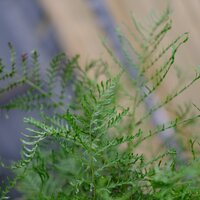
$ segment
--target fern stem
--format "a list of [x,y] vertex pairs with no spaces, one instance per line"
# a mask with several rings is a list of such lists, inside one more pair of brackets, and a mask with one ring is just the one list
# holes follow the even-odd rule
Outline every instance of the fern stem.
[[193,83],[200,79],[200,74],[198,74],[193,80],[183,87],[178,91],[175,93],[171,95],[168,95],[165,99],[164,101],[150,109],[150,111],[140,119],[136,122],[136,125],[139,125],[140,124],[153,113],[164,106],[165,105],[172,101],[173,99],[182,93],[192,85],[195,84]]
[[[39,87],[35,84],[26,78],[24,79],[25,83],[26,83],[30,86],[35,89],[39,92],[46,97],[49,97],[49,95],[46,91]],[[59,104],[52,98],[49,99],[56,105]],[[60,108],[60,109],[65,112],[66,111],[62,105]]]
[[140,144],[145,140],[148,138],[152,137],[152,136],[160,133],[169,129],[180,126],[181,125],[183,125],[189,123],[189,122],[194,120],[200,118],[200,115],[196,115],[192,117],[181,121],[176,121],[176,120],[171,122],[168,126],[166,126],[163,128],[158,129],[153,132],[151,131],[149,131],[149,134],[140,139],[134,146],[134,148],[138,146]]

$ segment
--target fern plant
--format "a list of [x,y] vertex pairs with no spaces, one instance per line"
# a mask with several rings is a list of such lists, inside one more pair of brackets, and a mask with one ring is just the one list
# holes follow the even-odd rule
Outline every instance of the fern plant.
[[[167,130],[177,129],[197,120],[200,114],[188,116],[181,111],[173,120],[150,127],[148,121],[158,110],[162,109],[200,78],[200,74],[197,70],[195,77],[189,83],[167,95],[159,102],[139,114],[144,105],[148,105],[154,95],[166,77],[169,71],[173,67],[176,54],[180,46],[188,40],[188,33],[179,36],[167,46],[160,50],[161,42],[164,37],[171,28],[171,22],[168,9],[153,24],[149,31],[144,31],[142,27],[133,19],[137,33],[130,32],[139,45],[139,51],[136,51],[132,44],[120,31],[118,32],[127,66],[132,68],[135,72],[133,81],[124,67],[124,63],[120,62],[109,48],[105,46],[112,58],[119,66],[119,72],[114,76],[110,74],[107,65],[102,61],[90,63],[84,67],[80,67],[78,60],[79,56],[69,59],[62,53],[53,58],[46,72],[45,81],[41,78],[40,65],[38,59],[39,54],[35,51],[31,54],[32,68],[28,67],[29,59],[26,54],[22,55],[22,68],[17,68],[14,48],[9,44],[11,56],[11,66],[10,71],[0,61],[0,80],[2,84],[0,91],[0,96],[20,86],[25,85],[27,89],[25,93],[0,106],[1,110],[19,109],[23,111],[36,110],[40,113],[40,120],[30,117],[23,119],[28,127],[22,138],[22,159],[6,167],[2,162],[2,166],[13,171],[17,175],[14,180],[8,180],[8,184],[1,191],[1,199],[9,198],[9,190],[14,186],[22,193],[22,199],[32,200],[75,199],[111,200],[146,199],[200,199],[200,193],[199,185],[200,179],[199,165],[200,161],[197,152],[194,147],[196,143],[191,138],[190,143],[192,158],[178,166],[176,149],[168,149],[147,159],[143,153],[138,153],[137,149],[143,142],[156,135],[165,134]],[[67,91],[69,84],[73,90],[73,101],[69,102]],[[90,69],[96,72],[93,78],[87,76]],[[138,63],[132,61],[133,53],[138,56]],[[123,83],[124,76],[128,82],[129,87]]]

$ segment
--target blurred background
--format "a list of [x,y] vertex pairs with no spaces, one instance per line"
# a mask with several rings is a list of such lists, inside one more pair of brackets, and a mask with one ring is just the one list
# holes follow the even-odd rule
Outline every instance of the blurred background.
[[[189,78],[193,76],[195,67],[200,64],[200,42],[199,38],[200,32],[200,0],[195,0],[191,1],[185,0],[180,1],[160,0],[100,0],[37,0],[0,0],[0,56],[4,61],[5,65],[9,65],[9,57],[8,42],[12,43],[16,51],[19,58],[24,53],[29,53],[34,49],[39,50],[41,66],[47,66],[51,57],[57,53],[64,51],[70,57],[76,54],[81,54],[81,64],[85,64],[92,59],[102,58],[109,62],[109,58],[101,42],[102,37],[107,39],[119,58],[121,56],[119,43],[116,34],[115,30],[118,26],[123,30],[125,28],[124,24],[134,30],[130,17],[132,13],[138,21],[146,21],[153,11],[159,15],[168,5],[171,8],[173,25],[172,31],[167,35],[165,40],[166,44],[180,34],[185,32],[189,32],[190,39],[188,43],[181,48],[176,58],[176,63]],[[7,161],[17,160],[20,156],[20,144],[19,137],[24,128],[22,121],[24,116],[31,114],[29,113],[22,113],[14,111],[6,117],[2,112],[0,116],[0,157]],[[178,104],[187,99],[200,106],[199,83],[194,85],[180,97],[175,100]],[[176,85],[176,72],[172,71],[166,82],[159,91],[158,95],[162,97],[162,95],[170,91]],[[0,105],[11,99],[17,94],[23,93],[23,90],[15,91],[6,96],[0,96]],[[2,170],[0,172],[0,179],[5,178],[6,172]]]

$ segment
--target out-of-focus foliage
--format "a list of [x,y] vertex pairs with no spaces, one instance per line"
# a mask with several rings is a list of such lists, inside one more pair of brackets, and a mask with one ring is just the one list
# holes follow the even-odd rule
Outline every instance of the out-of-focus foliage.
[[[169,129],[185,126],[190,122],[199,118],[199,115],[192,115],[187,118],[179,114],[175,119],[166,124],[162,124],[147,131],[141,127],[148,127],[147,119],[155,112],[170,102],[184,91],[200,78],[200,72],[186,85],[171,94],[167,94],[163,101],[156,104],[142,116],[137,115],[137,110],[159,87],[174,64],[175,56],[179,47],[187,41],[188,37],[187,33],[178,37],[166,47],[160,50],[160,43],[171,27],[168,9],[161,17],[157,19],[148,33],[144,32],[135,20],[132,20],[139,34],[134,36],[140,45],[140,51],[136,51],[129,41],[119,32],[119,36],[128,63],[138,71],[136,79],[130,81],[132,88],[127,87],[121,81],[124,76],[128,77],[125,71],[122,67],[117,75],[111,76],[108,72],[107,65],[102,62],[92,62],[84,68],[79,66],[78,55],[68,61],[62,53],[53,58],[47,71],[46,82],[41,79],[37,51],[32,52],[32,66],[29,70],[27,54],[22,56],[22,68],[15,67],[15,53],[13,47],[9,44],[11,53],[11,66],[10,71],[0,62],[0,80],[2,84],[0,90],[0,96],[23,84],[27,85],[27,93],[17,97],[0,108],[4,110],[18,109],[25,110],[38,110],[41,116],[40,121],[31,117],[23,119],[28,128],[22,140],[23,147],[21,160],[9,166],[1,165],[10,169],[16,173],[15,180],[8,180],[8,184],[1,190],[1,199],[6,199],[10,188],[15,187],[22,193],[22,199],[39,199],[44,200],[63,199],[103,199],[107,200],[150,199],[200,199],[199,181],[200,173],[199,168],[200,160],[194,148],[194,140],[190,141],[193,159],[179,166],[176,162],[176,151],[172,149],[154,156],[149,160],[142,154],[135,153],[142,142],[155,135]],[[72,102],[66,104],[67,93],[66,93],[69,83],[74,90],[74,98]],[[131,50],[138,55],[138,64],[132,61]],[[95,78],[89,78],[88,73],[91,69],[96,72]],[[114,57],[111,51],[107,49],[116,63],[123,67],[120,62]],[[126,108],[121,101],[123,98],[130,102]],[[165,60],[156,69],[156,65],[161,58]],[[153,72],[148,75],[147,71],[155,67]],[[100,80],[102,74],[106,80]],[[19,75],[18,70],[22,71],[23,75]],[[49,108],[52,112],[48,113]]]

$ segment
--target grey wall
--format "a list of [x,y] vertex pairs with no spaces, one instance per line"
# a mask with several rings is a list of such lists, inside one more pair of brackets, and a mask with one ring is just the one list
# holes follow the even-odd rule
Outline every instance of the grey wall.
[[[39,51],[40,57],[40,62],[43,67],[47,66],[49,61],[51,57],[57,53],[62,51],[59,46],[56,37],[55,31],[51,25],[37,2],[32,0],[0,0],[0,58],[3,59],[6,66],[9,66],[9,55],[8,42],[12,42],[17,54],[18,59],[22,53],[28,53],[35,49]],[[11,111],[8,115],[4,112],[0,112],[0,157],[5,161],[9,163],[13,160],[16,160],[20,158],[20,150],[21,146],[20,141],[20,132],[24,132],[25,126],[23,123],[23,117],[29,115],[36,115],[33,113],[25,113],[17,111]],[[23,90],[15,91],[17,90],[11,92],[11,93],[8,97],[0,96],[0,104],[10,100],[16,95],[24,92]],[[9,173],[0,168],[0,183]]]

